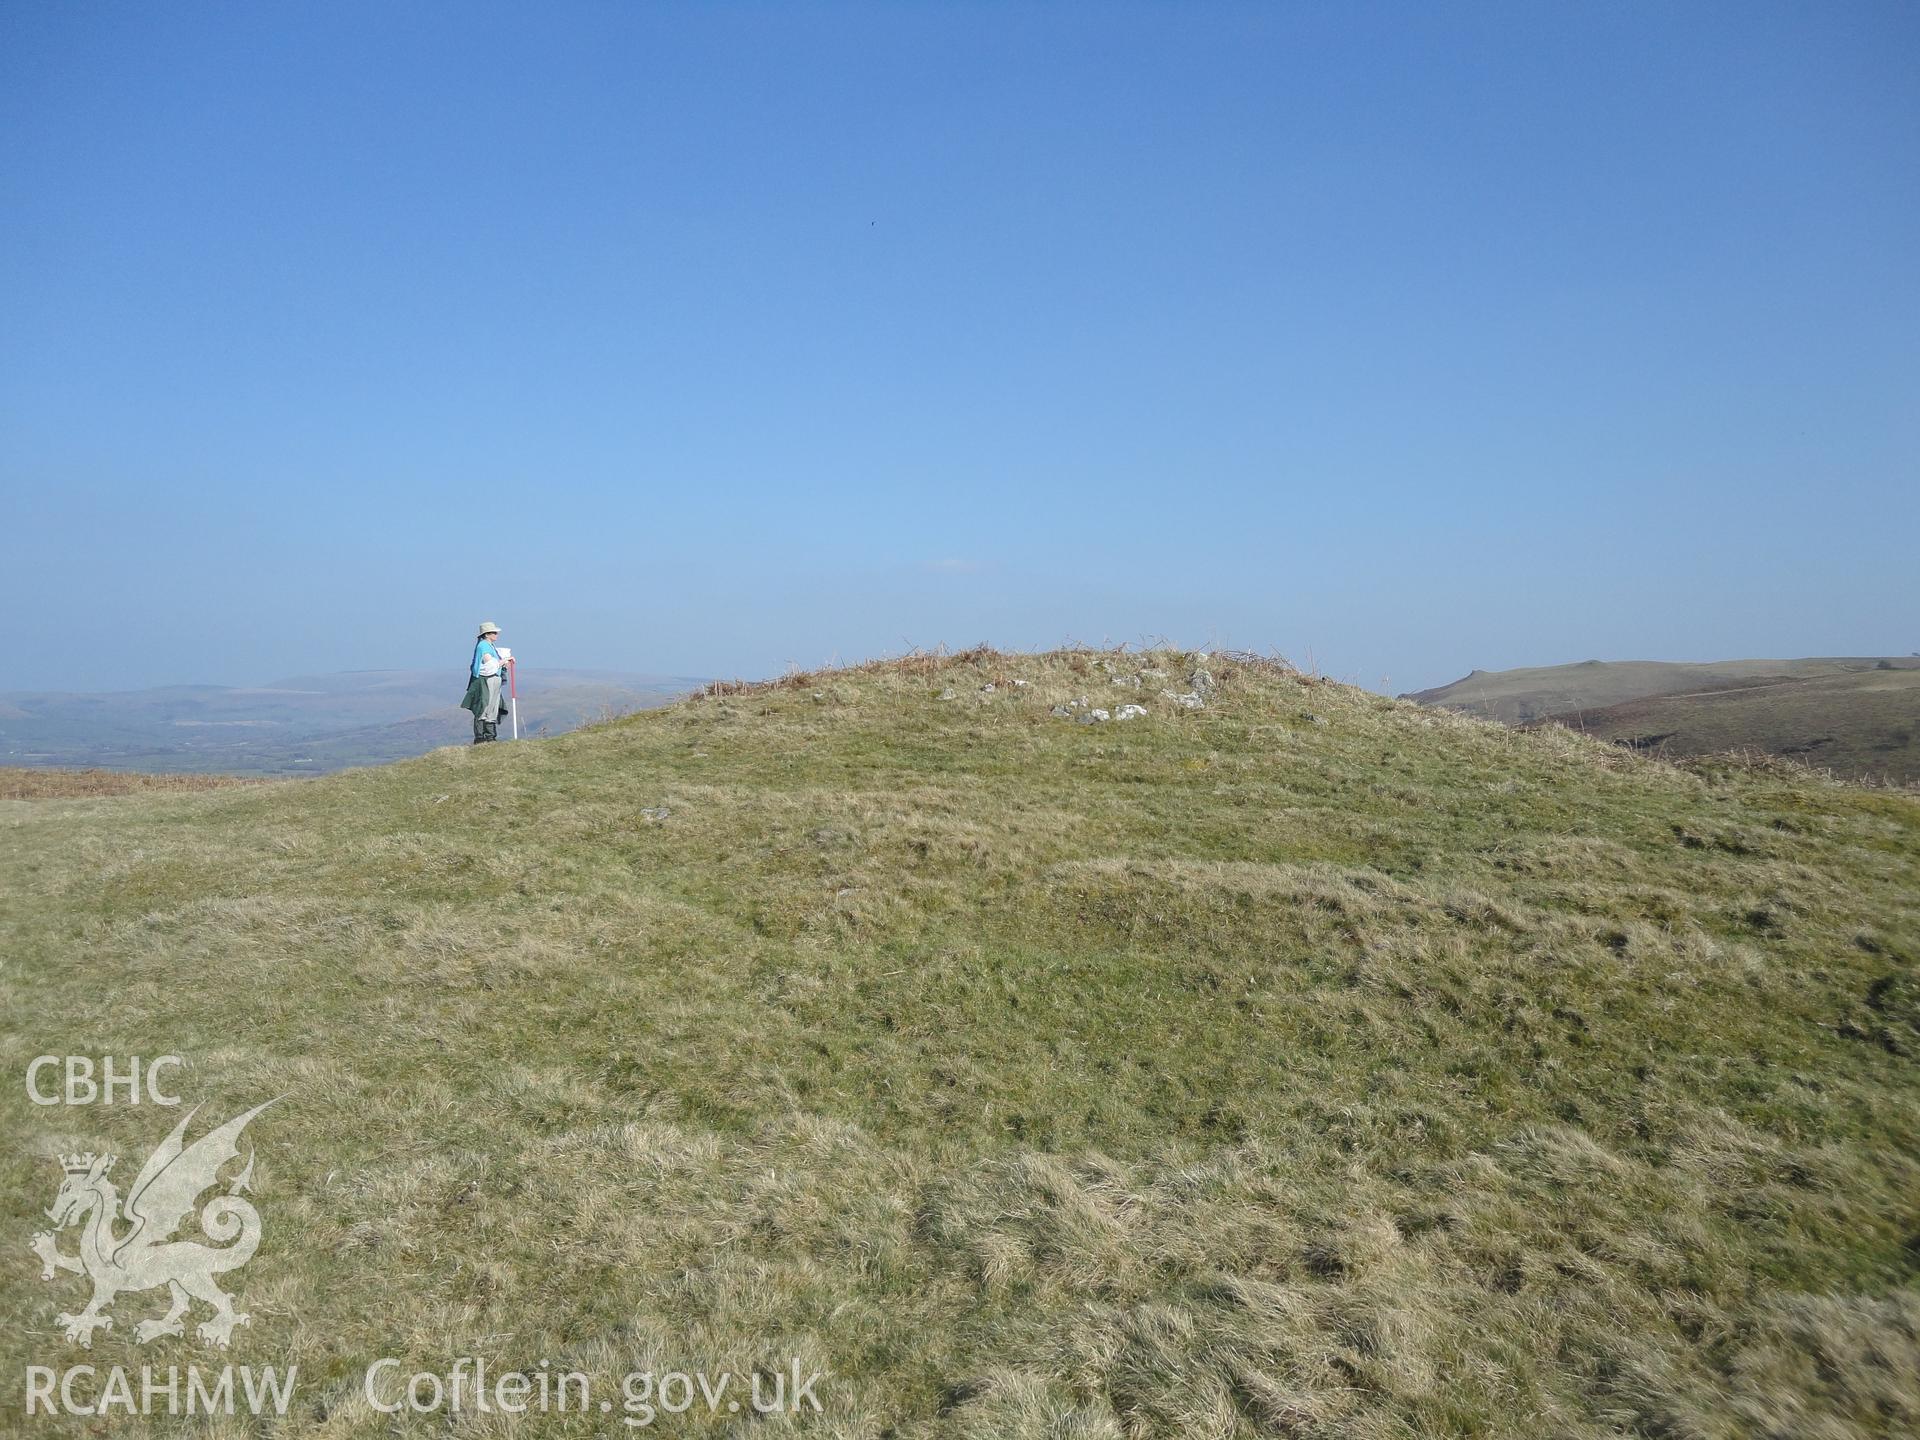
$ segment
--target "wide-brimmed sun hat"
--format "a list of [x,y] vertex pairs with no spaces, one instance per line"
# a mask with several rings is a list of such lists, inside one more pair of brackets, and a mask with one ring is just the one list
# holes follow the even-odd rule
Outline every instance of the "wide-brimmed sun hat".
[[490,634],[500,634],[500,627],[492,621],[486,621],[481,623],[478,631],[477,638],[482,638]]

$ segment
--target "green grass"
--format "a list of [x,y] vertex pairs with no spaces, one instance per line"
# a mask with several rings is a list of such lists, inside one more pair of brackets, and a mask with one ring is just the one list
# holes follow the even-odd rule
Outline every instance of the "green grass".
[[[795,1357],[832,1371],[807,1434],[842,1436],[1869,1436],[1920,1427],[1920,801],[1762,765],[1668,766],[1565,731],[1521,733],[1243,661],[1206,660],[1220,684],[1206,710],[1175,710],[1192,657],[978,654],[841,671],[682,703],[548,742],[464,749],[291,786],[3,803],[6,1066],[42,1053],[185,1054],[180,1089],[217,1119],[286,1092],[252,1129],[266,1242],[233,1286],[254,1318],[224,1359],[301,1367],[299,1404],[273,1435],[445,1435],[446,1420],[380,1417],[358,1397],[362,1369],[385,1354],[427,1370],[479,1353],[497,1367],[749,1369]],[[130,1295],[90,1353],[66,1345],[52,1318],[83,1298],[75,1277],[44,1285],[26,1249],[70,1149],[117,1149],[134,1167],[176,1116],[144,1108],[36,1110],[17,1081],[5,1089],[4,1232],[18,1242],[0,1310],[14,1376],[23,1364],[216,1363],[202,1347],[130,1337],[158,1297]],[[463,1419],[460,1435],[613,1434],[600,1421]],[[1110,708],[1145,697],[1147,719],[1081,726],[1048,711],[1079,694]],[[1111,684],[1144,665],[1169,672],[1136,691]]]

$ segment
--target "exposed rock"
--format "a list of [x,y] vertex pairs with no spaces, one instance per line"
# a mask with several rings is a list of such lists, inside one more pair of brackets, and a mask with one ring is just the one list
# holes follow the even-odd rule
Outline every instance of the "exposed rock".
[[1211,673],[1203,668],[1196,668],[1189,677],[1189,686],[1191,690],[1199,694],[1204,698],[1212,692],[1215,687],[1215,680]]
[[1070,705],[1060,704],[1051,708],[1050,715],[1056,718],[1068,718],[1074,713]]
[[671,812],[668,807],[661,806],[659,807],[643,807],[639,813],[643,818],[653,822],[660,822],[668,818]]
[[1024,688],[1028,687],[1030,683],[1028,680],[1016,678],[1011,681],[1012,686],[1018,688]]
[[1087,724],[1106,722],[1111,718],[1107,709],[1095,708],[1086,711],[1078,716],[1076,723]]
[[983,684],[980,688],[981,694],[991,694],[996,692],[996,685],[990,682]]
[[1310,712],[1303,712],[1302,717],[1306,722],[1318,726],[1325,726],[1329,723],[1326,718],[1318,714]]
[[1114,716],[1116,721],[1123,721],[1146,716],[1148,712],[1144,706],[1130,703],[1122,706]]
[[1161,669],[1148,667],[1142,669],[1138,672],[1141,678],[1155,681],[1168,679],[1168,672]]
[[1140,675],[1131,675],[1127,676],[1116,676],[1111,682],[1112,686],[1135,688],[1140,688],[1142,683]]
[[1161,691],[1162,697],[1183,708],[1194,710],[1204,708],[1204,698],[1197,692],[1180,693],[1169,689]]
[[943,689],[940,693],[937,698],[943,701],[949,701],[957,698],[957,693],[950,687]]

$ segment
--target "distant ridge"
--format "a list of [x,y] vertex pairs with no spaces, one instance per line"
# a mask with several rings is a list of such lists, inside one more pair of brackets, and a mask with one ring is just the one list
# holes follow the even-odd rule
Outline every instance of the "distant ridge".
[[1404,696],[1420,703],[1522,726],[1556,723],[1641,750],[1674,757],[1746,750],[1800,760],[1845,776],[1908,783],[1920,781],[1920,656],[1733,660],[1705,663],[1591,660],[1569,665],[1472,672],[1457,682]]

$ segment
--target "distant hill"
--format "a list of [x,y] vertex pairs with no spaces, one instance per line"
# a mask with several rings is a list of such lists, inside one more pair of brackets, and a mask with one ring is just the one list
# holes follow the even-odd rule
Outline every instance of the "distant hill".
[[[458,708],[460,681],[457,669],[368,671],[283,678],[258,687],[183,685],[122,692],[16,692],[0,695],[0,765],[54,767],[87,766],[159,772],[216,772],[259,775],[308,774],[405,758],[471,738],[471,719]],[[585,723],[665,702],[704,683],[696,678],[579,670],[539,670],[521,674],[521,733],[530,737],[563,733]]]
[[1743,749],[1803,760],[1843,775],[1909,782],[1920,780],[1920,657],[1821,657],[1791,660],[1742,660],[1697,664],[1654,662],[1603,662],[1474,673],[1456,682],[1406,697],[1427,704],[1522,726],[1552,722],[1670,758]]

